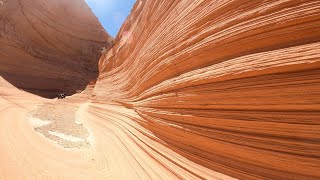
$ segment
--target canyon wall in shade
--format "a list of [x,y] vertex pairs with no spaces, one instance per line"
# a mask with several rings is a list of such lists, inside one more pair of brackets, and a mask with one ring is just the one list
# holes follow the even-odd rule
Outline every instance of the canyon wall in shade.
[[[101,57],[99,64],[100,75],[93,89],[92,100],[95,104],[117,104],[135,111],[139,116],[130,119],[140,125],[129,129],[124,126],[118,129],[124,132],[138,144],[155,141],[203,167],[240,179],[320,179],[320,50],[320,2],[312,0],[273,0],[263,1],[241,0],[221,0],[217,1],[203,0],[173,0],[169,1],[157,0],[148,1],[138,0],[115,40],[114,47]],[[179,162],[155,149],[156,153],[149,155],[155,159],[167,158],[180,167],[199,178],[203,177],[195,171],[189,170],[190,166]],[[152,132],[156,138],[147,133],[134,134],[132,128],[139,131],[140,126]],[[111,112],[120,116],[131,117],[124,110]],[[127,123],[120,118],[110,123]],[[176,170],[168,168],[172,173]],[[106,110],[107,115],[110,110]]]
[[38,0],[2,0],[0,4],[0,75],[13,85],[24,90],[46,97],[53,97],[59,92],[75,93],[76,90],[85,88],[90,81],[98,76],[98,70],[97,63],[100,57],[100,49],[103,47],[109,47],[112,39],[102,27],[87,5],[84,0],[52,0],[48,1]]

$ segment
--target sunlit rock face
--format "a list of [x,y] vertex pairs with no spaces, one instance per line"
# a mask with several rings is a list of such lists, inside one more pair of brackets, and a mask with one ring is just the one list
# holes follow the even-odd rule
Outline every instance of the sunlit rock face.
[[[138,113],[140,118],[133,118],[141,126],[129,127],[138,130],[142,127],[152,132],[157,138],[144,134],[143,136],[154,140],[190,160],[206,168],[234,177],[242,179],[315,179],[320,178],[320,133],[320,93],[320,2],[312,0],[286,0],[254,1],[250,0],[232,1],[228,0],[212,1],[176,0],[166,1],[160,0],[146,1],[138,0],[115,40],[114,47],[101,57],[99,64],[100,75],[93,90],[93,103],[98,104],[117,103]],[[155,158],[173,158],[159,153],[149,155]],[[188,164],[180,165],[186,172],[189,168]],[[194,168],[192,174],[202,177]],[[130,116],[119,110],[118,115]],[[140,135],[128,135],[139,139]],[[178,161],[172,160],[178,165]]]
[[[0,0],[0,175],[0,179],[200,179],[320,179],[320,35],[320,2],[313,0],[232,0],[170,0],[138,0],[114,41],[107,34],[84,2],[79,0]],[[60,91],[78,94],[62,100],[49,100],[20,90],[19,88],[49,98]],[[103,54],[98,63],[101,49]]]
[[52,97],[58,92],[73,93],[80,89],[84,89],[88,83],[98,75],[97,63],[100,56],[100,49],[103,47],[109,47],[111,38],[102,27],[85,2],[81,0],[51,0],[47,1],[37,0],[1,0],[0,5],[0,75],[13,85],[24,90],[46,97]]

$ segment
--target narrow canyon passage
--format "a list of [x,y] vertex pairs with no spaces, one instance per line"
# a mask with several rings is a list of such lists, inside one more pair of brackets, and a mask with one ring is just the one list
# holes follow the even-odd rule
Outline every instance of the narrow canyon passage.
[[[138,0],[114,39],[109,35],[83,0],[2,0],[0,6],[0,180],[15,179],[221,179],[271,179],[316,180],[320,178],[320,1],[312,0],[172,0]],[[61,92],[69,95],[64,99],[45,99],[57,97]]]

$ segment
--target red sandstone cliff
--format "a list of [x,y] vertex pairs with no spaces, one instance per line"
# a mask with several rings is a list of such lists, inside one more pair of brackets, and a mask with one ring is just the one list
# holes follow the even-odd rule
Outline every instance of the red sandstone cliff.
[[85,2],[82,0],[51,0],[47,1],[35,0],[2,0],[0,6],[0,75],[16,87],[47,97],[55,96],[57,92],[62,91],[72,93],[79,89],[84,89],[87,84],[98,75],[97,61],[99,59],[101,47],[109,47],[111,38],[104,30]]
[[[110,37],[106,34],[83,1],[71,0],[52,0],[48,1],[32,0],[1,0],[0,9],[0,160],[0,178],[19,179],[39,178],[72,179],[229,179],[320,179],[320,93],[320,2],[312,0],[269,0],[265,1],[239,0],[196,0],[148,0],[138,0],[115,40],[115,44],[99,61],[99,78],[95,80],[98,53],[101,46],[109,46]],[[54,123],[47,130],[76,136],[82,133],[72,128],[82,123],[88,137],[85,141],[91,146],[87,149],[65,149],[34,130],[33,120],[28,111],[37,111],[43,119]],[[47,96],[60,90],[72,92],[87,85],[85,92],[63,100],[47,100],[19,91],[16,87]],[[87,102],[88,94],[92,94],[91,102]]]
[[[99,62],[100,74],[93,93],[95,103],[118,103],[137,112],[140,118],[134,120],[161,139],[160,143],[190,160],[210,169],[241,179],[320,179],[320,174],[320,123],[320,30],[320,2],[312,0],[280,0],[258,1],[247,0],[197,1],[192,0],[184,1],[177,0],[167,1],[158,0],[148,1],[138,0],[115,40],[115,45]],[[160,153],[151,157],[172,158]],[[144,134],[144,136],[154,140],[154,137]],[[180,164],[182,168],[188,169],[187,165]],[[117,113],[127,116],[124,111]],[[139,139],[136,143],[146,141]],[[193,175],[198,175],[195,170]]]

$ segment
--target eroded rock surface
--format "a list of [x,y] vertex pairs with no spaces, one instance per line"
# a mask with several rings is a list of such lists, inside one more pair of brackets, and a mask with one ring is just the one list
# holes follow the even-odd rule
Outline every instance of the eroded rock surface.
[[[173,0],[169,1],[157,0],[138,0],[114,41],[114,46],[101,57],[99,63],[99,77],[88,82],[85,90],[63,100],[48,100],[24,92],[18,89],[4,79],[0,80],[0,178],[11,179],[111,179],[291,179],[320,179],[320,93],[320,2],[312,0],[269,0],[265,1],[239,0],[232,1],[228,0]],[[50,73],[39,72],[39,79],[46,79],[41,84],[50,87],[62,76],[75,81],[86,77],[81,68],[64,59],[61,66],[53,65],[46,69]],[[14,61],[1,61],[0,72],[9,72],[8,67],[23,73],[36,71],[48,66],[48,62],[28,58],[26,51]],[[6,0],[3,4],[21,4],[27,17],[34,26],[38,27],[38,20],[32,15],[43,3],[50,8],[51,15],[63,14],[63,8],[56,6],[59,1],[35,1],[37,6],[29,7],[31,0]],[[66,138],[63,134],[89,140],[90,146],[83,148],[65,148],[64,142],[59,145],[51,141]],[[42,42],[46,47],[58,44],[59,49],[74,43],[60,40],[50,45],[36,33],[26,41],[35,40],[29,43]],[[30,112],[34,112],[43,121],[29,121]],[[73,0],[60,2],[65,5],[74,4],[76,8],[82,2]],[[19,55],[20,50],[1,52],[1,57],[11,54]],[[12,77],[24,84],[27,80],[18,73]],[[80,27],[89,25],[80,23],[78,37],[87,37]],[[49,135],[42,136],[34,130],[35,124],[43,127],[37,131]],[[76,116],[82,126],[73,127]],[[22,12],[18,9],[17,16],[23,19]],[[27,59],[32,64],[17,63]],[[74,53],[72,57],[79,57],[79,52],[69,51]],[[30,24],[20,20],[20,26]],[[48,51],[44,51],[38,55],[46,55]],[[102,39],[95,36],[94,40],[98,41]],[[99,31],[90,30],[94,35]]]
[[149,130],[158,137],[165,146],[193,161],[210,169],[241,179],[287,179],[288,177],[296,179],[316,179],[320,177],[320,145],[319,123],[320,115],[320,30],[320,2],[311,0],[298,1],[288,0],[254,1],[250,0],[234,1],[225,0],[217,1],[186,1],[174,0],[167,2],[161,0],[147,1],[139,0],[123,26],[115,41],[115,45],[99,62],[100,74],[93,92],[94,102],[99,103],[116,102],[137,112],[142,119],[139,124]]
[[84,89],[88,83],[98,75],[97,62],[100,55],[100,49],[103,47],[109,47],[112,39],[104,30],[85,2],[81,0],[52,0],[48,1],[36,0],[2,0],[0,6],[0,75],[13,85],[24,90],[46,97],[53,97],[59,92],[66,92],[70,94],[74,93],[78,90]]

